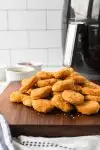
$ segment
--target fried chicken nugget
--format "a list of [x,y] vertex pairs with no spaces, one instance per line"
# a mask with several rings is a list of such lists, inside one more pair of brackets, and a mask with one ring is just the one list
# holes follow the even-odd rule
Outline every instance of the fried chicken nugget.
[[100,89],[95,89],[87,87],[83,87],[85,88],[82,88],[81,93],[82,91],[82,94],[86,95],[99,96],[100,96]]
[[72,110],[73,108],[71,104],[66,102],[67,101],[63,101],[65,100],[63,99],[61,94],[58,94],[52,97],[54,98],[51,99],[53,106],[54,106],[59,109],[63,111],[64,112],[68,112]]
[[72,78],[73,79],[75,84],[85,84],[87,80],[86,78],[80,75],[75,75],[77,76],[72,76],[68,77],[71,79]]
[[12,92],[10,96],[10,101],[13,102],[19,103],[23,101],[22,100],[25,95],[20,93],[19,91],[15,91],[17,92]]
[[75,84],[73,90],[73,91],[80,92],[82,88],[82,86],[78,85]]
[[25,96],[27,97],[23,97],[22,101],[23,105],[30,107],[32,107],[32,102],[34,99],[29,96]]
[[83,103],[84,101],[84,96],[81,94],[77,92],[69,90],[65,90],[62,94],[63,99],[68,102],[74,105],[78,105]]
[[62,69],[58,71],[53,73],[54,77],[57,79],[63,79],[67,77],[73,72],[74,72],[74,69],[73,68],[69,68],[66,67],[62,68]]
[[100,96],[98,96],[86,95],[85,98],[85,100],[91,101],[95,101],[100,102]]
[[96,89],[100,88],[100,86],[90,81],[88,81],[83,85],[86,87],[87,87],[91,88]]
[[70,77],[79,76],[81,75],[79,73],[74,71],[74,73],[73,71],[70,75]]
[[37,72],[36,76],[40,79],[49,79],[54,77],[52,73],[51,72],[41,71],[39,72]]
[[19,91],[22,93],[26,93],[29,89],[33,87],[38,80],[39,79],[35,76],[33,76],[33,77],[29,79],[29,80],[26,84],[21,87]]
[[47,99],[37,99],[39,100],[34,100],[32,101],[32,105],[35,111],[36,110],[38,112],[47,113],[52,111],[54,107],[55,106],[53,106],[51,101]]
[[40,87],[50,86],[53,85],[55,83],[56,83],[57,80],[54,78],[50,78],[52,79],[39,80],[38,79],[37,86]]
[[95,101],[83,101],[85,102],[80,105],[77,105],[76,107],[77,111],[83,114],[88,115],[94,114],[98,113],[99,109],[99,103]]
[[74,85],[74,81],[71,79],[67,79],[69,80],[57,81],[52,87],[52,91],[56,92],[60,92],[68,89],[69,90],[73,89]]
[[23,86],[28,84],[30,80],[30,78],[26,78],[21,81],[21,85]]
[[36,88],[38,89],[33,89],[31,92],[31,97],[35,99],[40,99],[48,97],[52,92],[52,87],[50,86],[45,86],[47,87]]
[[31,107],[32,105],[32,100],[33,100],[35,99],[31,98],[31,96],[24,94],[22,94],[18,91],[14,92],[10,95],[10,100],[11,102],[22,103],[26,106],[27,106]]
[[32,90],[34,89],[30,89],[25,93],[29,95],[30,95]]
[[62,94],[62,92],[53,92],[53,95]]

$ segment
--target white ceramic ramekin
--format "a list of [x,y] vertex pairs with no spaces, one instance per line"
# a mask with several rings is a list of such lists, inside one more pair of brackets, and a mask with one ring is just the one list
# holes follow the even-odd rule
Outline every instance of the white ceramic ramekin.
[[36,73],[35,72],[34,68],[26,66],[20,67],[16,66],[14,67],[8,67],[6,70],[6,79],[8,82],[13,81],[19,81],[25,78],[27,78],[32,76]]

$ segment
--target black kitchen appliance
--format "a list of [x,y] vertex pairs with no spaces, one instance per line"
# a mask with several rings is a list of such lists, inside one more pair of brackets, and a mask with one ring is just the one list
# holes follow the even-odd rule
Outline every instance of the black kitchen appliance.
[[[65,66],[71,66],[75,68],[75,70],[79,72],[84,75],[90,79],[95,80],[100,80],[100,11],[96,12],[96,15],[93,16],[93,12],[95,12],[95,6],[94,8],[95,2],[95,0],[89,0],[86,15],[87,13],[86,18],[81,18],[83,19],[77,18],[70,18],[68,26],[68,28],[66,42],[65,54],[64,63]],[[98,10],[100,10],[100,5],[97,5],[99,6]],[[99,3],[100,4],[100,3],[98,0]]]

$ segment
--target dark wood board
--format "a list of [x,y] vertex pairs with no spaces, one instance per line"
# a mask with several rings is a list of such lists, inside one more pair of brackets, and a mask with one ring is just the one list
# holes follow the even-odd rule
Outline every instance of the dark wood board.
[[15,136],[21,134],[33,136],[46,136],[50,137],[59,136],[70,136],[89,135],[100,134],[100,113],[92,116],[85,116],[79,115],[73,116],[75,117],[62,113],[58,112],[50,114],[42,114],[38,113],[31,108],[26,107],[21,104],[15,104],[10,102],[9,99],[10,93],[19,89],[20,85],[20,82],[11,82],[9,85],[1,95],[0,98],[0,111],[5,117],[8,121],[11,128],[12,134]]

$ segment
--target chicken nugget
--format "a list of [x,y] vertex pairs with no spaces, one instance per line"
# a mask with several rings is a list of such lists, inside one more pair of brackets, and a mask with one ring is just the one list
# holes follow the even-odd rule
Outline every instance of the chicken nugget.
[[10,101],[13,102],[19,103],[22,102],[23,98],[27,95],[23,94],[22,94],[18,91],[14,92],[12,92],[10,96]]
[[41,71],[39,72],[37,72],[36,76],[40,79],[49,79],[54,77],[52,73],[51,72]]
[[32,97],[28,96],[24,97],[23,97],[22,101],[23,105],[30,107],[32,107],[32,102],[34,99]]
[[86,87],[87,87],[91,88],[96,89],[100,88],[100,86],[90,81],[88,81],[83,85]]
[[35,111],[36,110],[38,112],[47,113],[52,111],[54,107],[55,106],[53,106],[51,101],[47,99],[37,99],[39,100],[34,100],[32,101],[32,105]]
[[86,83],[87,80],[86,77],[83,76],[77,72],[73,72],[70,76],[70,78],[73,78],[75,83],[78,84],[82,84]]
[[22,80],[21,83],[22,86],[27,85],[30,81],[31,78],[26,78]]
[[70,77],[79,76],[81,75],[79,73],[74,71],[74,73],[73,71],[70,75]]
[[87,87],[83,87],[85,88],[82,88],[81,92],[83,93],[81,94],[87,95],[100,96],[100,89],[95,89]]
[[62,96],[62,92],[53,92],[53,95],[61,94]]
[[73,108],[71,104],[65,101],[63,100],[65,99],[63,99],[61,94],[59,94],[55,95],[51,100],[53,105],[54,106],[59,109],[63,111],[64,112],[68,112],[72,110]]
[[84,101],[84,96],[81,94],[77,92],[69,90],[65,90],[62,94],[63,99],[68,102],[74,105],[78,105],[83,103]]
[[71,77],[72,78],[73,78],[75,84],[86,84],[84,83],[88,80],[86,78],[80,75],[75,76]]
[[95,101],[83,101],[85,102],[80,105],[77,105],[76,107],[77,111],[83,114],[88,115],[94,114],[98,113],[99,109],[99,103]]
[[26,94],[30,95],[32,90],[34,89],[30,89],[24,94]]
[[33,87],[38,80],[39,79],[35,76],[33,76],[33,77],[29,79],[29,80],[26,84],[21,87],[19,91],[22,93],[26,93],[29,89]]
[[47,87],[36,88],[38,89],[33,89],[31,92],[31,97],[35,99],[39,99],[46,98],[52,93],[52,87],[50,86],[45,86]]
[[68,90],[73,89],[74,85],[74,81],[71,79],[67,79],[69,80],[57,81],[52,87],[52,91],[56,92],[60,92],[68,89]]
[[95,101],[100,102],[100,96],[98,96],[86,95],[85,98],[85,100]]
[[64,79],[70,75],[74,70],[73,68],[69,68],[66,67],[62,68],[62,69],[58,71],[53,73],[54,77],[57,79]]
[[80,85],[76,85],[75,83],[73,90],[73,91],[80,92],[82,88],[82,86]]
[[51,78],[51,79],[40,80],[39,79],[37,83],[38,87],[42,87],[54,85],[52,84],[56,83],[57,80],[55,78]]

